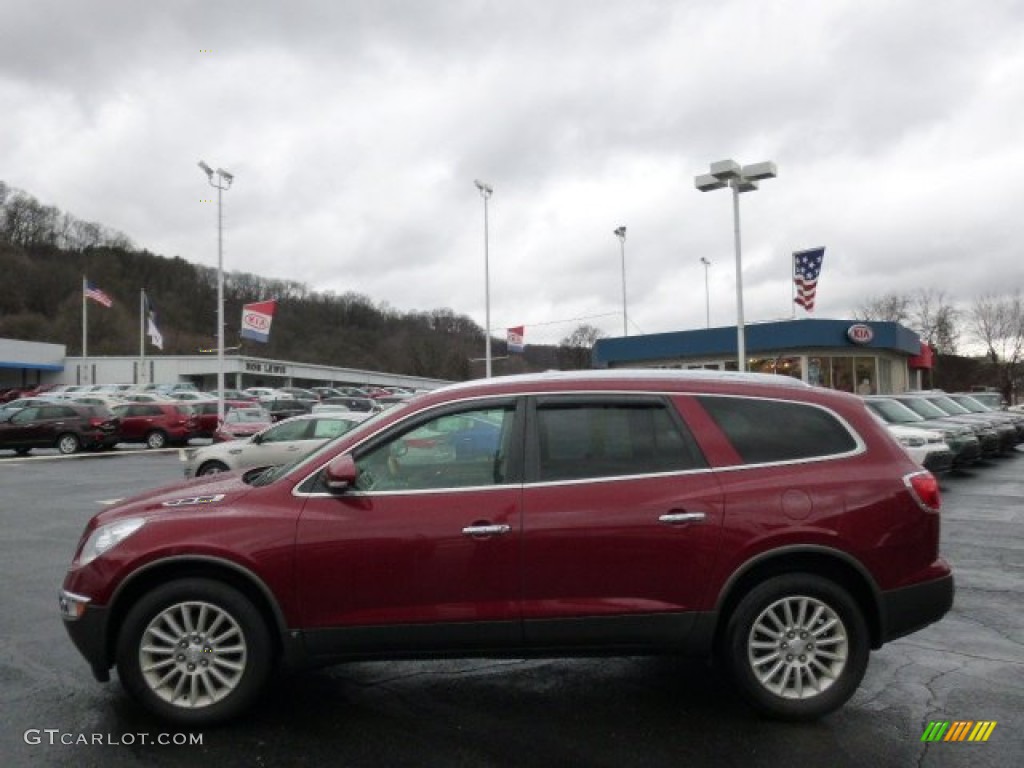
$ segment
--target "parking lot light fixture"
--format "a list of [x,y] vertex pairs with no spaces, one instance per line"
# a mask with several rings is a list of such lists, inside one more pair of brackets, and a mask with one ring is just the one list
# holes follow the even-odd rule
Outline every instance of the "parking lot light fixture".
[[488,220],[488,202],[493,192],[493,187],[477,179],[473,182],[479,191],[484,203],[484,254],[485,276],[485,376],[489,379],[492,375],[492,361],[491,338],[489,279],[489,243]]
[[224,377],[224,295],[222,219],[222,193],[230,188],[234,178],[233,174],[219,167],[215,170],[201,160],[198,164],[206,175],[210,185],[218,190],[217,220],[218,224],[218,255],[217,278],[217,381],[218,403],[218,421],[222,423],[224,419],[224,399],[223,394],[225,386]]
[[628,333],[627,304],[626,277],[624,245],[626,238],[626,226],[620,226],[612,232],[620,241],[621,268],[622,278],[623,327],[623,335],[627,337]]
[[737,319],[737,366],[739,371],[746,371],[745,331],[744,324],[742,273],[742,260],[739,203],[739,193],[757,190],[761,180],[774,178],[778,175],[775,163],[767,161],[741,166],[734,160],[728,159],[712,163],[710,167],[710,173],[700,175],[695,178],[695,185],[698,190],[705,192],[730,187],[733,193],[734,233],[736,269]]

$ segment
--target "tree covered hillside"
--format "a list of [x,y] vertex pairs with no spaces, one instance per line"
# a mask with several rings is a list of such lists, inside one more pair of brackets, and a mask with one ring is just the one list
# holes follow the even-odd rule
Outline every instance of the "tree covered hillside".
[[[138,354],[140,340],[140,293],[144,288],[154,308],[164,341],[163,355],[191,354],[215,349],[217,270],[137,249],[126,236],[96,223],[83,221],[0,183],[0,337],[64,344],[72,357],[82,353],[82,276],[113,298],[112,308],[89,302],[89,356]],[[484,350],[484,332],[474,321],[447,308],[401,313],[357,293],[319,293],[298,282],[269,279],[246,273],[225,273],[225,346],[240,346],[245,355],[457,380],[481,376]],[[495,362],[496,374],[560,367],[586,367],[587,357],[577,349],[532,346],[525,355]],[[278,305],[269,342],[265,344],[238,339],[243,304],[277,297]],[[492,343],[494,357],[504,356],[504,342],[496,338]]]

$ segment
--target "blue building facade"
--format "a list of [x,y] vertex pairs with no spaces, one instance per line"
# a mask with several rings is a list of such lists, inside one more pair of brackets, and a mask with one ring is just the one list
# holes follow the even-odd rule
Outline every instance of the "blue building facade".
[[[922,342],[915,332],[895,322],[867,322],[827,319],[801,319],[745,325],[746,370],[792,376],[811,384],[864,394],[900,392],[920,387],[920,371],[931,366],[922,354]],[[597,340],[591,352],[594,368],[665,368],[737,370],[737,335],[735,326],[603,339]]]

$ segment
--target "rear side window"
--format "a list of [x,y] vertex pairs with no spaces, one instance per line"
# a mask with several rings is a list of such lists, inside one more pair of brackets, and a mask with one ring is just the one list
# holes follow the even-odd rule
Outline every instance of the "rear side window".
[[672,416],[664,402],[625,402],[540,402],[537,407],[538,477],[539,481],[552,481],[636,475],[693,469],[706,465],[692,438],[679,421]]
[[846,427],[830,412],[808,404],[762,399],[705,396],[696,398],[726,436],[745,463],[764,463],[815,458],[847,453],[857,448],[857,442]]

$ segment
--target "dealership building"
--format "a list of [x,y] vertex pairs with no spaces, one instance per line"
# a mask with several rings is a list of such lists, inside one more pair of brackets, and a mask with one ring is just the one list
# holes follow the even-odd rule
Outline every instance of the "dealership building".
[[[211,355],[177,356],[133,356],[67,357],[65,345],[13,340],[0,338],[0,388],[28,388],[44,384],[135,384],[192,382],[201,390],[213,390],[217,388],[218,359]],[[224,359],[225,388],[240,389],[253,386],[282,387],[286,386],[347,385],[399,386],[431,390],[449,382],[438,379],[285,361],[269,360],[241,355],[226,355]]]
[[[895,322],[865,322],[824,319],[795,319],[745,325],[745,340],[748,371],[790,376],[811,384],[850,392],[888,394],[921,388],[926,373],[932,366],[932,353],[915,332]],[[602,339],[595,343],[592,356],[594,368],[639,368],[737,370],[737,326],[714,328]]]

